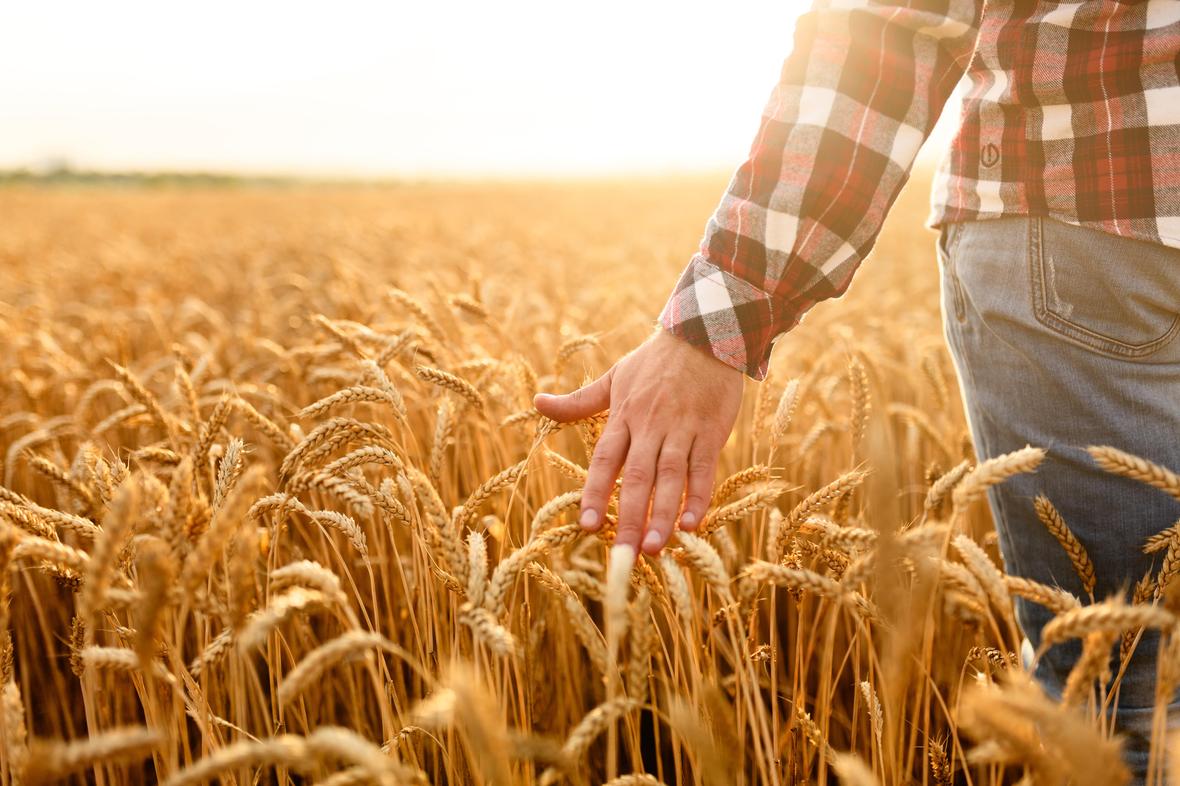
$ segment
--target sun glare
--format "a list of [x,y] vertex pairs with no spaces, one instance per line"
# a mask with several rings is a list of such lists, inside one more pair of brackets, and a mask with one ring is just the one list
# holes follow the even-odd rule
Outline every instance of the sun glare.
[[10,3],[0,14],[9,37],[0,53],[0,167],[36,166],[65,160],[82,167],[125,169],[198,169],[368,175],[494,175],[681,171],[732,167],[745,151],[782,61],[790,51],[793,21],[807,6],[800,0],[738,0],[724,4],[604,1],[590,6],[525,0],[505,3],[237,3],[220,0],[195,6],[139,2],[104,4]]

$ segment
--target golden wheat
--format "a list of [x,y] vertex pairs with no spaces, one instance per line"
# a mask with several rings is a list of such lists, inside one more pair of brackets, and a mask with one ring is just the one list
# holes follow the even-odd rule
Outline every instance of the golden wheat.
[[[928,248],[888,229],[877,247],[904,275],[869,270],[836,311],[821,306],[781,344],[764,383],[749,386],[699,532],[676,534],[658,558],[612,549],[619,513],[613,496],[593,537],[573,522],[606,412],[561,425],[532,409],[533,394],[569,390],[643,339],[716,188],[651,185],[418,186],[392,190],[177,193],[0,190],[0,327],[7,351],[0,354],[0,784],[61,780],[80,783],[506,783],[637,784],[954,783],[1000,786],[1026,774],[1040,782],[1119,783],[1125,776],[1105,704],[1117,701],[1104,654],[1143,647],[1142,629],[1162,629],[1166,657],[1173,657],[1180,545],[1174,526],[1131,548],[1159,555],[1160,570],[1141,579],[1132,599],[1085,606],[1071,593],[1002,572],[983,494],[1042,461],[1038,446],[975,464],[941,334]],[[1078,637],[1085,641],[1062,703],[1041,695],[1020,659],[1012,597],[1042,604],[1057,616],[1042,632],[1047,647]],[[1099,466],[1174,495],[1174,472],[1111,447],[1090,449]],[[1045,498],[1031,503],[1070,558],[1088,595],[1100,577],[1081,543]]]

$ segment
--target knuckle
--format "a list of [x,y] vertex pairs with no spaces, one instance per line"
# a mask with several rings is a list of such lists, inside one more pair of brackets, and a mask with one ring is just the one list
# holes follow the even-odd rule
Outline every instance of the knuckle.
[[662,518],[675,511],[680,502],[680,495],[664,494],[656,494],[652,501],[652,520],[654,521],[657,517]]
[[683,464],[675,461],[665,460],[661,460],[657,467],[656,475],[659,480],[664,481],[668,481],[682,479],[685,471]]
[[583,499],[598,499],[606,496],[609,490],[612,480],[606,473],[591,473],[588,477],[583,488]]
[[617,530],[616,537],[616,542],[627,542],[634,543],[638,541],[642,531],[642,526],[639,522],[628,520],[620,520]]
[[613,458],[612,452],[606,447],[600,444],[593,453],[590,460],[590,464],[591,468],[604,468],[612,462]]
[[581,507],[594,507],[605,495],[602,483],[592,478],[584,484],[581,500]]
[[591,467],[604,468],[613,465],[617,459],[618,449],[618,445],[614,437],[609,435],[601,438],[595,446],[590,459],[590,463]]
[[675,507],[667,503],[663,503],[652,507],[653,509],[649,526],[654,529],[662,533],[670,531],[676,511]]
[[642,485],[650,482],[651,474],[647,468],[640,465],[629,465],[624,468],[622,475],[624,484],[633,485]]
[[583,486],[583,493],[584,497],[601,496],[612,481],[609,473],[604,471],[600,471],[592,467]]

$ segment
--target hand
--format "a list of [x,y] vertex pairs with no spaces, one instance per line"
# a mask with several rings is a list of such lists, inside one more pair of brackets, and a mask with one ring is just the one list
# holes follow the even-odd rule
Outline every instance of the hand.
[[661,329],[596,380],[566,395],[538,394],[533,403],[543,415],[559,422],[575,421],[610,408],[609,420],[595,448],[583,492],[579,524],[593,532],[601,527],[614,481],[622,470],[616,545],[628,545],[650,554],[657,554],[668,541],[679,516],[680,528],[693,531],[704,517],[710,501],[718,456],[735,423],[743,388],[742,373]]

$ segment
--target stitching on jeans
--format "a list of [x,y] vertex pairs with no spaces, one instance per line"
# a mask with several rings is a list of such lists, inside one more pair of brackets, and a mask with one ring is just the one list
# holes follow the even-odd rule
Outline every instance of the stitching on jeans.
[[951,288],[954,316],[959,323],[964,323],[966,319],[966,308],[965,297],[961,283],[959,279],[955,260],[959,243],[964,231],[965,222],[955,222],[949,224],[944,228],[945,236],[945,247],[943,251],[945,258],[944,273],[947,278]]
[[[975,378],[975,365],[967,361],[968,353],[963,332],[967,327],[967,317],[957,324],[946,322],[946,337],[952,354],[956,360],[956,369],[960,375],[964,398],[976,396],[979,388]],[[998,454],[992,442],[988,421],[994,420],[990,412],[976,408],[976,415],[983,422],[977,431],[968,414],[968,426],[974,448],[979,462]],[[1014,540],[1009,518],[1006,514],[1006,506],[998,489],[988,489],[989,511],[998,536],[1010,543]],[[1012,565],[1019,575],[1031,575],[1019,550],[1011,549]],[[1014,599],[1018,604],[1020,599]]]
[[1033,312],[1037,321],[1050,330],[1076,343],[1101,354],[1119,359],[1130,359],[1146,357],[1160,350],[1180,333],[1180,313],[1175,317],[1167,332],[1155,339],[1141,344],[1132,344],[1090,329],[1071,321],[1047,306],[1047,295],[1049,283],[1046,279],[1043,234],[1043,219],[1039,217],[1030,217],[1027,255]]

